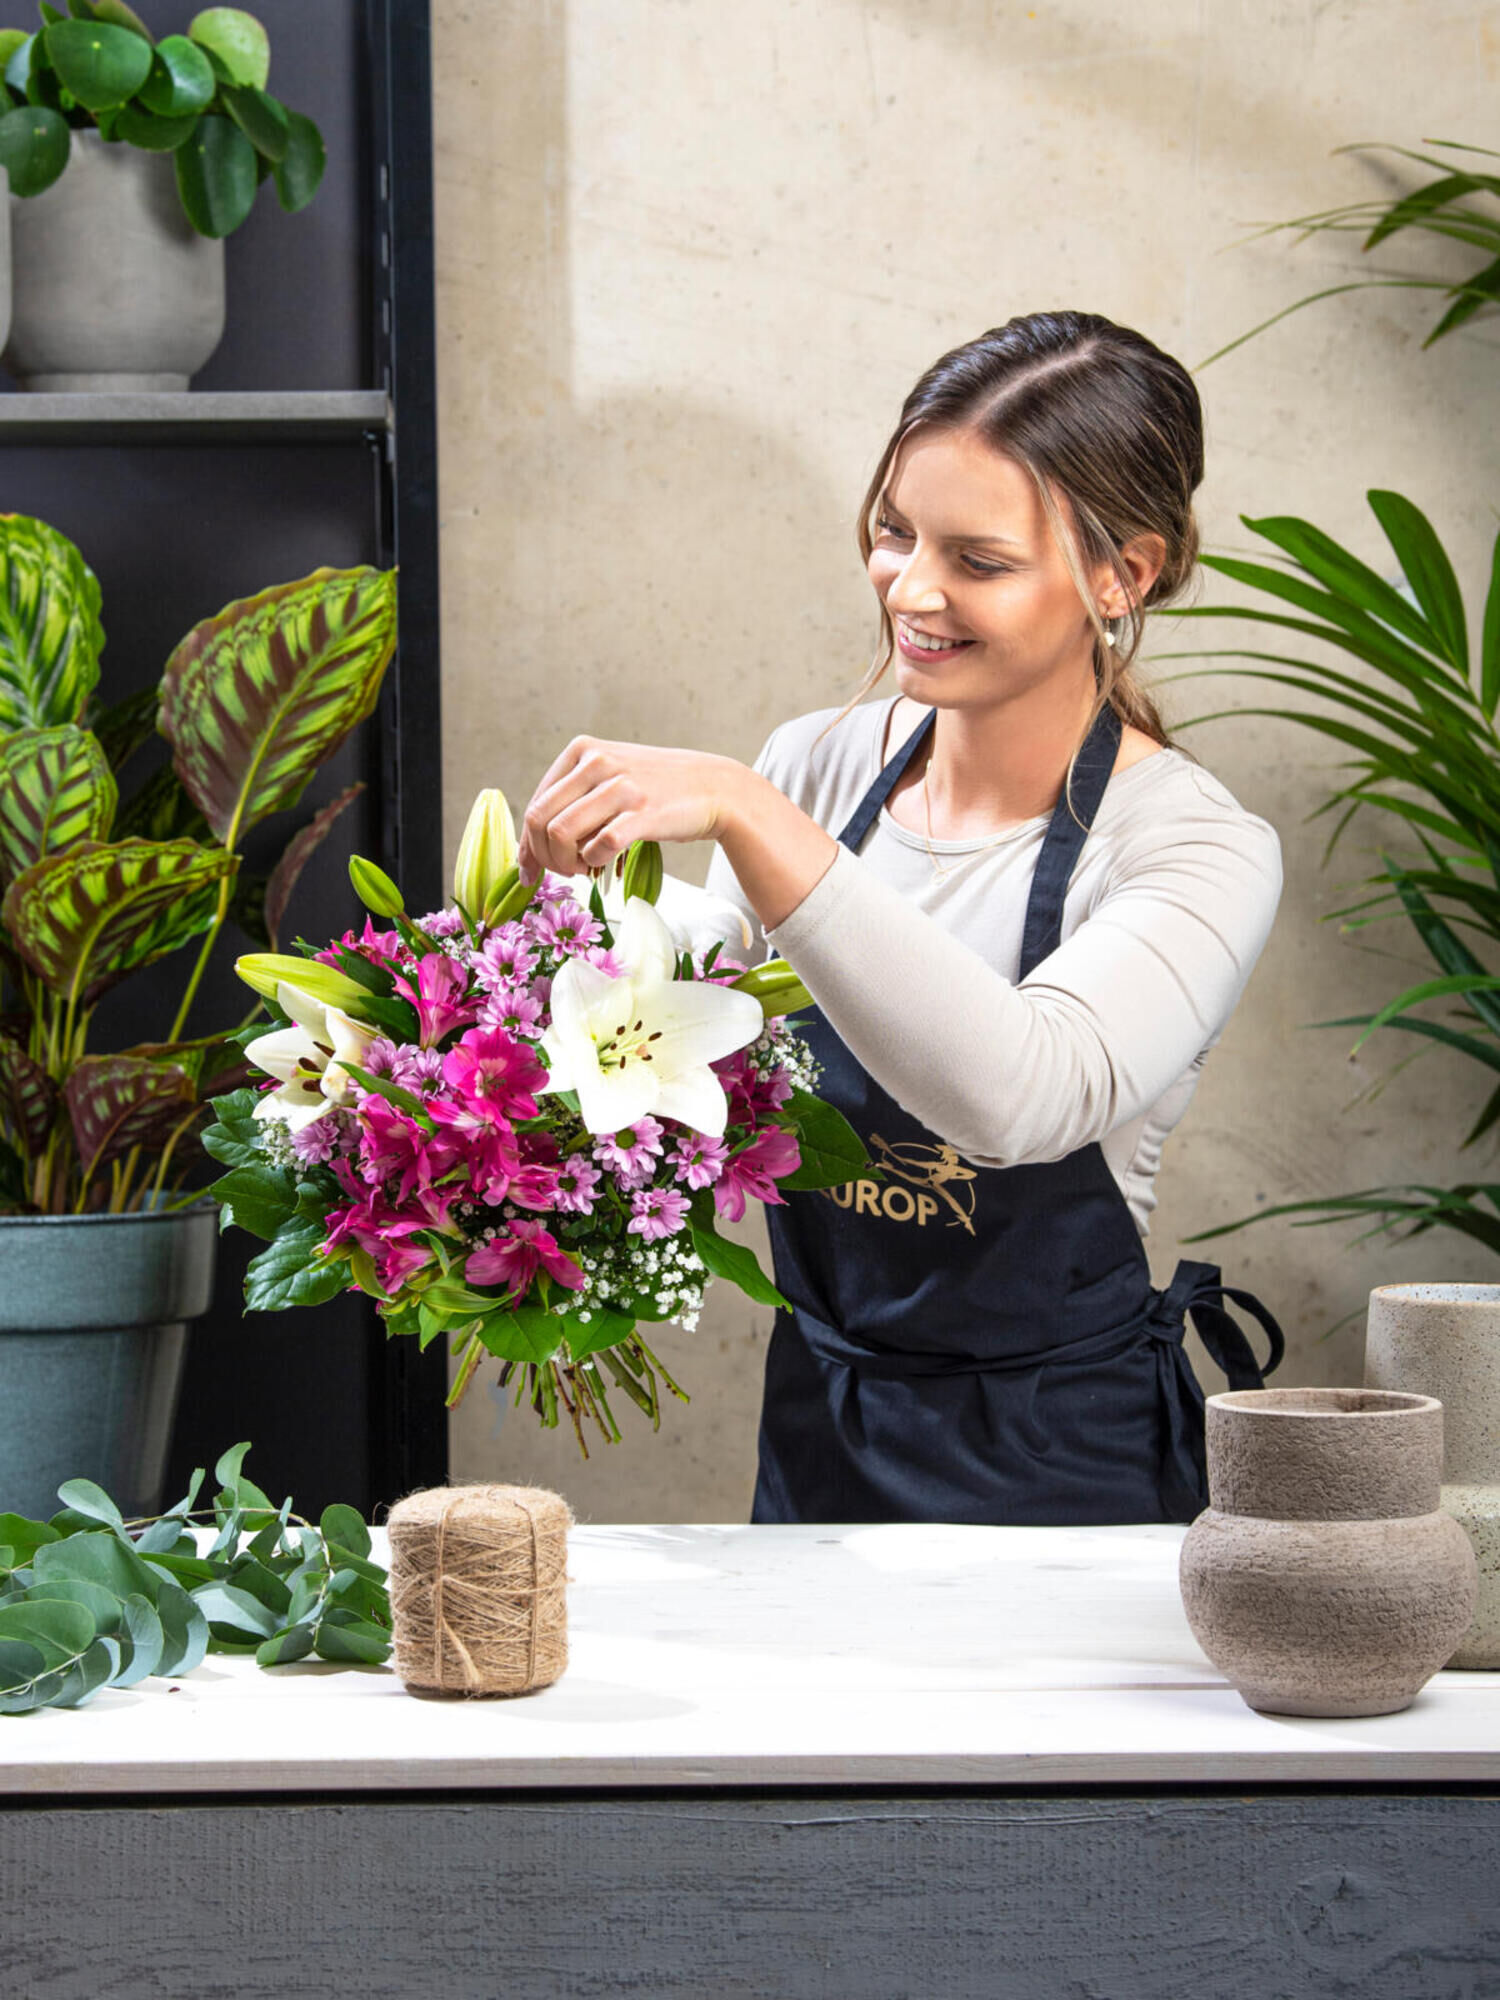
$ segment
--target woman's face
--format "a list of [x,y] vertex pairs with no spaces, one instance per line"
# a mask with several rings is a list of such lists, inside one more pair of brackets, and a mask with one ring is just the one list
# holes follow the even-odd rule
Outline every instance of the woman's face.
[[[1006,703],[1049,682],[1075,682],[1081,699],[1092,693],[1093,628],[1050,529],[1034,480],[1024,468],[969,431],[918,431],[900,446],[877,515],[876,538],[868,565],[871,581],[894,627],[896,677],[902,693],[925,704],[947,708]],[[1090,579],[1107,616],[1124,610],[1114,573],[1107,567]]]

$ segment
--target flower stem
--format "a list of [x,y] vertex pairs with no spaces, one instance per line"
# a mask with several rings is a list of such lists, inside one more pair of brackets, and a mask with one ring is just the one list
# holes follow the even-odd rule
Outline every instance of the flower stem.
[[[462,1351],[462,1359],[453,1384],[446,1398],[446,1408],[453,1409],[459,1405],[485,1351],[477,1330],[477,1320],[467,1331],[467,1339]],[[460,1343],[466,1339],[463,1331],[455,1337],[453,1352],[458,1354]]]

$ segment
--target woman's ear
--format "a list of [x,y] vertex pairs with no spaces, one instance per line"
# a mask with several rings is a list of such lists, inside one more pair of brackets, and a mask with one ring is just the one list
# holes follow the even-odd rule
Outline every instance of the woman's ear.
[[[1123,545],[1120,551],[1120,561],[1130,576],[1140,599],[1144,600],[1163,568],[1166,557],[1166,544],[1162,535],[1152,532],[1135,537]],[[1103,579],[1099,603],[1101,615],[1111,619],[1127,616],[1129,609],[1120,580],[1110,570]]]

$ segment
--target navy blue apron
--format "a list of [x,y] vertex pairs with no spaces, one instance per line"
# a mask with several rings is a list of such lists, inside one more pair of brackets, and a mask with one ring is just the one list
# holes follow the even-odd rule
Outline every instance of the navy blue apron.
[[[996,1169],[971,1166],[881,1089],[816,1009],[798,1022],[823,1070],[817,1090],[848,1117],[882,1175],[829,1190],[789,1194],[785,1206],[767,1207],[777,1284],[792,1310],[778,1312],[768,1353],[754,1522],[906,1520],[1039,1525],[1189,1521],[1207,1504],[1202,1394],[1182,1345],[1187,1315],[1232,1388],[1260,1388],[1263,1377],[1248,1340],[1223,1303],[1231,1298],[1259,1321],[1269,1338],[1268,1374],[1282,1358],[1283,1336],[1271,1314],[1250,1294],[1223,1286],[1217,1267],[1183,1260],[1165,1291],[1153,1288],[1145,1252],[1129,1208],[1097,1142],[1055,1162]],[[1058,946],[1065,891],[1115,764],[1120,720],[1106,708],[1092,728],[1049,823],[1030,889],[1019,972],[1022,979]],[[897,780],[932,728],[932,713],[880,773],[839,838],[856,853]]]

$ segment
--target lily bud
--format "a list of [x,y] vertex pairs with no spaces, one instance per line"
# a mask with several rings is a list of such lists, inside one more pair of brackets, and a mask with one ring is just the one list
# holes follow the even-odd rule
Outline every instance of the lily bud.
[[653,841],[637,841],[627,850],[624,860],[622,885],[624,898],[638,897],[654,906],[660,894],[663,880],[663,865],[660,845]]
[[334,1006],[357,1017],[367,997],[366,989],[334,968],[304,957],[271,953],[243,955],[235,961],[235,974],[261,995],[274,1001],[278,1000],[278,989],[283,982],[294,986],[325,1006]]
[[486,925],[496,927],[519,916],[532,902],[540,885],[540,879],[530,884],[522,883],[517,870],[513,867],[483,912]]
[[802,1011],[814,1005],[813,998],[785,959],[776,958],[748,971],[732,982],[732,989],[749,993],[759,1001],[766,1018],[780,1017]]
[[505,878],[515,869],[518,847],[513,818],[503,793],[494,787],[480,791],[472,806],[456,860],[453,884],[455,900],[470,918],[480,917]]
[[356,894],[372,914],[389,919],[404,915],[404,900],[398,887],[379,866],[363,857],[356,855],[350,858],[348,866],[349,878]]

